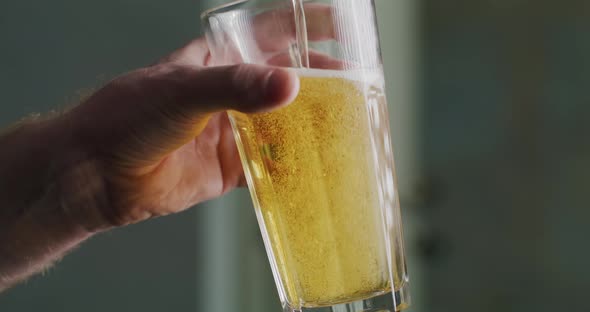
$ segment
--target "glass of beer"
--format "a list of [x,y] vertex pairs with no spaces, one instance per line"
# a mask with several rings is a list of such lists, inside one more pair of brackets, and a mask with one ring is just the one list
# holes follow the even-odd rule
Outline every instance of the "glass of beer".
[[233,111],[228,112],[280,298],[285,312],[302,311],[316,312],[341,311],[399,311],[409,305],[408,277],[405,261],[401,221],[379,43],[373,0],[331,0],[317,1],[285,0],[271,1],[241,0],[204,12],[202,18],[211,55],[211,65],[227,65],[245,63],[292,68],[300,77],[300,92],[292,104],[269,113],[245,114]]

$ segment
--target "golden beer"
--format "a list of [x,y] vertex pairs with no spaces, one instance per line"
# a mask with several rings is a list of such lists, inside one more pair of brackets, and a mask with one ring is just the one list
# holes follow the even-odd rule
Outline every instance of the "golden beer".
[[342,72],[306,69],[299,71],[301,86],[299,95],[292,104],[275,112],[249,115],[234,112],[230,113],[253,199],[275,274],[283,288],[288,303],[295,307],[317,307],[364,299],[391,291],[383,220],[376,167],[371,138],[371,125],[368,108],[370,101],[384,101],[380,74],[376,84],[365,80],[366,75],[360,74],[356,77],[346,77]]

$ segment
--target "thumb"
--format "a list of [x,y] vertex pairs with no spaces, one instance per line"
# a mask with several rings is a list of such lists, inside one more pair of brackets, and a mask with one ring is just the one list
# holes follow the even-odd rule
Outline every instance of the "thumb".
[[269,111],[290,103],[296,97],[299,86],[299,81],[296,75],[288,69],[254,65],[243,65],[228,66],[227,67],[193,68],[176,66],[174,75],[178,75],[180,81],[185,82],[178,85],[178,95],[185,95],[186,99],[176,103],[179,107],[167,107],[173,109],[179,109],[190,115],[192,111],[207,112],[212,112],[230,109],[248,113]]
[[133,168],[149,166],[157,163],[168,154],[193,140],[206,126],[210,116],[214,113],[230,110],[234,110],[246,113],[266,112],[288,104],[297,96],[299,81],[295,73],[286,69],[253,65],[237,65],[233,66],[204,68],[175,64],[163,64],[133,72],[116,79],[99,91],[73,113],[79,124],[87,135],[83,140],[89,142],[94,150],[98,149],[115,162],[117,167],[128,167]]

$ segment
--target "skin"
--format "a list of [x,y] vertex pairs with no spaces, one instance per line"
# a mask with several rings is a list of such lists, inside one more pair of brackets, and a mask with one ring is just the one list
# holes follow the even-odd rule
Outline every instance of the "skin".
[[[116,78],[75,108],[61,114],[25,120],[0,133],[0,287],[1,291],[48,267],[86,239],[110,229],[182,211],[196,204],[222,195],[244,184],[244,175],[226,111],[235,110],[247,113],[267,112],[281,107],[293,101],[298,92],[299,80],[292,71],[275,67],[288,64],[289,58],[281,53],[291,41],[295,27],[287,25],[287,29],[275,36],[256,36],[257,44],[267,52],[277,51],[277,55],[268,61],[267,66],[253,65],[240,65],[220,67],[210,66],[210,52],[204,38],[197,39],[152,66],[136,70]],[[325,40],[333,37],[330,7],[316,5],[307,7],[308,13],[320,22],[310,23],[310,40]],[[317,68],[343,68],[343,63],[312,51],[309,64]],[[278,17],[263,14],[255,22],[260,33],[269,33],[276,25],[267,21]]]
[[63,114],[49,118],[28,120],[13,127],[0,136],[0,144],[3,148],[0,157],[0,277],[0,291],[50,265],[72,248],[92,236],[111,228],[139,222],[154,217],[182,211],[193,205],[224,194],[244,183],[243,173],[227,116],[226,110],[231,109],[249,113],[269,111],[290,103],[298,92],[298,77],[288,70],[254,65],[241,65],[226,67],[207,67],[208,50],[204,40],[198,39],[165,59],[160,64],[131,72],[112,81],[79,106]]

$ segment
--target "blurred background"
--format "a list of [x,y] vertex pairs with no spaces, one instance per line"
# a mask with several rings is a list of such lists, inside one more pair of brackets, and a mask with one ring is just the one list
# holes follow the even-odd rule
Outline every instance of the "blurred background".
[[[399,179],[414,304],[410,312],[498,312],[590,311],[586,293],[590,288],[590,248],[586,240],[590,235],[588,188],[590,183],[590,93],[586,92],[590,82],[590,2],[586,0],[375,0],[378,10]],[[0,311],[120,312],[191,311],[280,311],[279,302],[248,194],[242,190],[187,212],[99,235],[87,242],[46,273],[1,294]],[[0,3],[0,126],[5,126],[26,115],[78,102],[79,97],[120,73],[149,64],[200,34],[199,12],[227,1],[85,0],[58,0],[50,1],[4,1]]]

